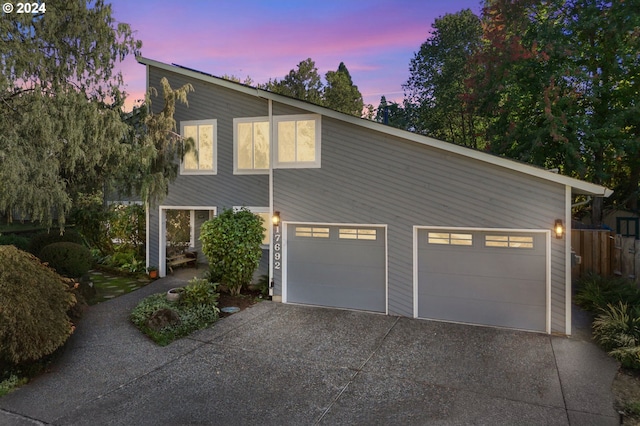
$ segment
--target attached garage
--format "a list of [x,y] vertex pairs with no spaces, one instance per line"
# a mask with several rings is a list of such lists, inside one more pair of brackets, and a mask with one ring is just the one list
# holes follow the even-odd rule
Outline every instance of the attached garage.
[[304,224],[286,224],[283,265],[284,283],[283,301],[287,302],[386,313],[387,307],[386,227],[366,225]]
[[414,232],[415,244],[414,317],[545,332],[549,332],[549,239],[549,231],[495,229],[485,230],[456,228],[450,229],[416,227]]

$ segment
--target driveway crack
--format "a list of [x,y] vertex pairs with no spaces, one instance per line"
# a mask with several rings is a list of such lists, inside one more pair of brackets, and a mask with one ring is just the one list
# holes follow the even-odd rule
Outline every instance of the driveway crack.
[[350,385],[354,382],[357,377],[374,356],[380,349],[384,343],[391,331],[393,330],[400,319],[399,315],[383,336],[379,343],[366,359],[363,362],[358,368],[351,370],[355,371],[347,383],[338,393],[333,399],[328,406],[314,424],[318,425],[346,391]]

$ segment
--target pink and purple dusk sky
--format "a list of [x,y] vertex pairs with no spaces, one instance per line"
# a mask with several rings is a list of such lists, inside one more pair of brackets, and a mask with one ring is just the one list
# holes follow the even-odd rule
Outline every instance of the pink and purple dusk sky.
[[[403,97],[402,85],[409,78],[409,62],[430,34],[432,24],[437,17],[469,8],[479,16],[481,8],[481,0],[326,0],[319,2],[300,0],[269,1],[261,0],[138,0],[111,0],[113,15],[116,21],[130,24],[137,38],[143,41],[142,56],[166,63],[174,63],[218,76],[233,75],[243,80],[249,75],[255,84],[265,83],[271,78],[281,79],[302,60],[312,57],[322,78],[328,70],[336,70],[340,62],[344,62],[363,96],[365,102],[377,107],[383,94],[388,100],[401,101]],[[133,59],[129,58],[119,66],[123,73],[129,98],[126,107],[129,111],[135,101],[144,97],[145,85],[145,68]]]

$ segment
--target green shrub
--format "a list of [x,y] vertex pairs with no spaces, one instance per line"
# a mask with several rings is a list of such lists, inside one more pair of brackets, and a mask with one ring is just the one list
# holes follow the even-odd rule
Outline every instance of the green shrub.
[[136,255],[134,250],[125,247],[121,247],[115,252],[106,258],[105,263],[109,266],[117,268],[121,268],[125,265],[130,264],[136,259]]
[[640,306],[631,306],[623,302],[619,302],[615,305],[609,304],[601,312],[593,322],[593,333],[596,341],[625,367],[639,369],[640,367]]
[[62,242],[72,242],[78,244],[82,244],[83,242],[82,237],[76,231],[67,228],[61,236],[56,230],[46,233],[35,234],[30,241],[28,251],[38,257],[43,248],[53,243]]
[[216,285],[211,283],[208,280],[195,278],[190,280],[188,286],[183,287],[178,304],[188,307],[200,305],[211,306],[217,306],[219,295],[216,291]]
[[578,290],[574,299],[576,303],[584,309],[592,313],[597,314],[608,305],[615,305],[621,302],[625,302],[633,306],[640,305],[640,289],[631,281],[624,278],[608,277],[603,277],[593,273],[586,275],[577,282],[577,286]]
[[70,242],[57,242],[44,247],[39,256],[42,261],[47,263],[61,275],[72,278],[78,278],[88,273],[93,263],[93,258],[90,251],[82,245]]
[[16,247],[21,250],[26,251],[29,246],[29,239],[24,237],[13,234],[7,234],[5,235],[0,235],[0,245],[12,245]]
[[241,210],[235,212],[229,209],[224,210],[220,215],[204,223],[201,228],[200,239],[202,243],[202,249],[209,261],[211,275],[221,277],[221,283],[227,286],[232,294],[239,294],[243,285],[250,284],[254,272],[259,265],[262,254],[261,246],[264,232],[262,218],[252,213],[243,207]]
[[144,206],[140,204],[131,204],[127,205],[121,204],[114,204],[109,207],[109,238],[116,241],[120,244],[133,250],[138,255],[143,255],[146,238],[146,212]]
[[0,246],[0,319],[0,365],[6,362],[15,364],[37,360],[53,352],[65,342],[73,331],[73,326],[66,312],[77,302],[69,289],[69,281],[42,264],[37,258],[12,246]]

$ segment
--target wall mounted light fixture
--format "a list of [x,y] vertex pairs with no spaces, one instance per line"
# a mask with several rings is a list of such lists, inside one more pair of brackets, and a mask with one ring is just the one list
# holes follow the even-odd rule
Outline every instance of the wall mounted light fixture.
[[281,219],[280,218],[280,212],[278,211],[274,211],[273,214],[272,218],[272,222],[274,227],[278,227],[280,224]]
[[556,219],[554,226],[554,229],[555,235],[557,239],[562,239],[564,236],[565,230],[562,219]]

